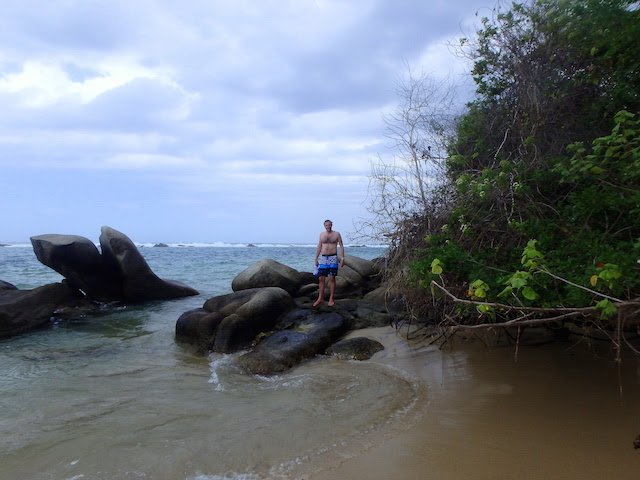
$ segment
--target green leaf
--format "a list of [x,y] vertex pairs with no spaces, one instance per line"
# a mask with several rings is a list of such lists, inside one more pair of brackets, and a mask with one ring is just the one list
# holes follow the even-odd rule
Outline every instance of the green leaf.
[[511,286],[506,286],[498,295],[498,297],[501,297],[506,296],[512,293],[513,289]]
[[476,307],[479,312],[479,313],[484,314],[489,313],[491,310],[491,306],[485,304],[481,304]]
[[443,271],[440,260],[438,259],[434,259],[431,264],[431,273],[436,275],[440,275]]
[[609,299],[604,299],[596,304],[595,308],[601,310],[601,317],[604,318],[609,317],[613,315],[617,312],[617,309],[613,303]]
[[535,300],[538,296],[536,292],[529,286],[525,286],[527,287],[523,288],[522,293],[525,298],[529,300]]

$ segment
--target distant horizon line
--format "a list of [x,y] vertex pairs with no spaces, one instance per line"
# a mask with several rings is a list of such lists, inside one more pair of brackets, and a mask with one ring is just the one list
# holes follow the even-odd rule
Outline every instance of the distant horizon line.
[[[223,242],[219,241],[211,242],[140,242],[131,240],[137,247],[152,248],[161,248],[165,247],[176,248],[192,247],[192,248],[231,247],[243,248],[252,247],[258,248],[273,247],[316,247],[317,244],[313,243],[277,242]],[[345,244],[345,248],[387,248],[389,245],[381,244],[354,243]],[[31,241],[8,242],[0,241],[0,247],[32,247]],[[96,246],[100,246],[99,242],[93,242]]]

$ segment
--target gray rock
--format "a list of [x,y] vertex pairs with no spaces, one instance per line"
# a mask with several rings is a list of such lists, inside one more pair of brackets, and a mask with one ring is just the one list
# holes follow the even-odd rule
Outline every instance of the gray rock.
[[[347,281],[350,286],[355,287],[359,287],[363,285],[365,281],[362,275],[361,275],[355,270],[349,266],[345,264],[343,267],[339,268],[338,275],[336,281],[338,282],[338,279],[343,279]],[[336,284],[338,287],[338,283]],[[343,284],[343,288],[345,287]]]
[[109,301],[120,300],[123,296],[121,283],[116,270],[110,265],[106,263],[93,242],[84,237],[72,235],[47,234],[30,238],[36,256],[39,261],[64,276],[71,286],[83,291],[89,297],[99,301]]
[[303,360],[324,352],[329,345],[345,333],[350,323],[337,313],[329,313],[308,317],[296,330],[282,330],[264,339],[250,352],[241,356],[238,360],[239,365],[250,374],[268,375],[283,372],[298,364]]
[[314,275],[310,272],[300,272],[300,284],[303,285],[313,284],[318,285],[318,277]]
[[318,291],[318,284],[306,284],[299,288],[295,295],[299,297],[306,296],[307,296],[311,295],[316,296]]
[[176,324],[176,340],[183,342],[194,344],[206,351],[213,350],[214,346],[217,329],[224,317],[219,312],[209,312],[203,308],[199,308],[185,312],[180,316]]
[[232,282],[232,290],[235,292],[247,289],[267,287],[279,287],[285,290],[290,294],[294,294],[301,284],[301,278],[300,273],[296,270],[271,259],[263,259],[250,266],[234,278]]
[[335,343],[326,350],[326,354],[338,356],[344,358],[359,360],[366,360],[372,357],[376,353],[384,349],[384,347],[380,342],[363,337],[356,337],[344,340]]
[[0,280],[0,290],[17,290],[17,287],[10,283],[2,280]]
[[182,315],[178,320],[176,326],[176,340],[205,347],[211,350],[227,353],[233,352],[249,347],[258,334],[272,330],[280,318],[294,307],[293,298],[284,290],[277,287],[267,287],[244,290],[208,299],[202,309],[191,310]]
[[379,287],[365,295],[360,303],[367,308],[381,312],[390,314],[394,316],[401,316],[405,314],[406,310],[400,294],[389,291],[386,287]]
[[405,317],[405,311],[399,296],[389,293],[387,289],[382,286],[364,295],[362,299],[358,301],[355,314],[358,319],[353,328],[379,327],[389,325]]
[[176,298],[199,294],[196,290],[178,281],[161,279],[153,272],[133,242],[125,235],[107,226],[101,228],[100,243],[104,260],[108,268],[116,271],[121,281],[122,289],[122,296],[124,301],[134,302],[152,300]]
[[376,275],[380,273],[380,269],[378,265],[371,261],[350,255],[345,255],[345,265],[349,267],[354,270],[364,278],[368,278]]
[[0,290],[0,338],[13,336],[41,326],[47,323],[59,307],[78,301],[82,298],[78,291],[65,283],[55,283],[46,285],[30,290],[6,289]]
[[125,235],[109,227],[102,227],[100,238],[102,255],[92,241],[80,236],[51,234],[32,237],[31,241],[36,255],[39,261],[63,275],[71,286],[85,293],[89,298],[103,302],[118,301],[136,302],[150,300],[175,298],[199,294],[196,290],[180,282],[161,279],[153,273],[133,242]]

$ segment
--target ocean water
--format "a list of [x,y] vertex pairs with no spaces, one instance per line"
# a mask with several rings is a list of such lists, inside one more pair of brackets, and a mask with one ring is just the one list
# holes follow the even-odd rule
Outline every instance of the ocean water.
[[[21,336],[0,341],[0,478],[41,479],[151,479],[192,480],[293,478],[349,455],[350,448],[362,448],[381,431],[388,431],[406,419],[418,400],[419,385],[402,372],[376,362],[354,362],[322,357],[308,362],[288,374],[269,377],[247,376],[235,367],[235,355],[200,355],[174,341],[175,321],[184,311],[201,306],[208,297],[231,292],[231,279],[260,258],[271,258],[301,271],[312,271],[315,246],[279,246],[205,245],[158,248],[140,244],[140,250],[155,273],[164,278],[179,280],[201,291],[199,296],[127,306],[108,305],[96,313],[57,323]],[[58,274],[38,262],[29,245],[0,247],[0,278],[24,289],[62,280]],[[346,247],[349,254],[369,259],[384,255],[383,247]]]
[[[515,478],[637,479],[640,453],[631,443],[640,433],[640,357],[626,350],[622,363],[612,362],[606,344],[587,349],[590,339],[526,348],[487,348],[480,342],[439,349],[416,335],[390,328],[368,329],[364,334],[382,342],[386,348],[364,363],[319,356],[282,375],[266,377],[244,375],[235,366],[236,355],[200,355],[174,341],[175,321],[184,311],[201,306],[211,296],[229,293],[232,277],[260,258],[272,258],[300,270],[311,271],[315,247],[295,245],[217,245],[157,247],[141,245],[141,251],[157,275],[182,281],[200,290],[200,296],[128,306],[111,305],[84,317],[63,321],[15,338],[0,340],[0,479],[6,480],[337,480],[439,480]],[[25,289],[60,280],[60,276],[37,262],[30,245],[0,247],[0,278]],[[384,255],[384,248],[350,247],[346,252],[366,259]]]

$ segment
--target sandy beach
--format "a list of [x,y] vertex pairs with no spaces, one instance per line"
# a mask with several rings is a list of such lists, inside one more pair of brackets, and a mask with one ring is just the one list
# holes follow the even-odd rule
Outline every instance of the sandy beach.
[[412,424],[375,445],[310,478],[314,480],[341,480],[468,479],[636,479],[640,470],[640,450],[634,450],[632,443],[640,431],[640,400],[639,363],[636,357],[627,358],[620,367],[607,359],[596,357],[580,345],[558,344],[520,348],[516,360],[514,347],[487,348],[477,344],[441,350],[427,346],[408,343],[390,329],[373,329],[366,331],[367,336],[378,339],[387,347],[373,359],[404,370],[423,382],[428,399],[419,406]]

